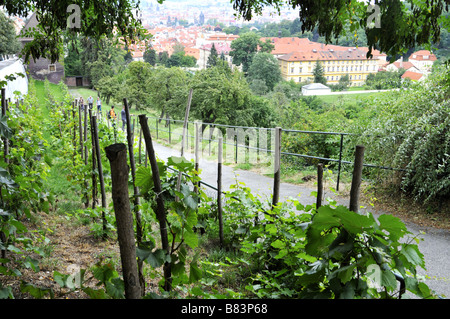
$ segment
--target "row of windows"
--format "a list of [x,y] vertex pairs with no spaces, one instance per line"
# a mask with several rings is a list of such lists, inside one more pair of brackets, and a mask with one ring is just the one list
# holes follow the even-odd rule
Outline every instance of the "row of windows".
[[[324,68],[325,71],[330,72],[352,72],[363,71],[363,66],[361,65],[358,69],[358,66],[334,67],[335,66],[331,67]],[[291,67],[291,72],[289,73],[294,74],[295,72],[295,67]],[[377,66],[375,65],[373,65],[372,70],[375,71],[376,71]],[[301,66],[298,73],[302,73],[303,72],[303,68]],[[366,71],[369,71],[369,66],[366,66]],[[311,68],[308,68],[308,72],[311,72]]]
[[[329,64],[327,65],[335,64],[333,65],[340,64],[377,64],[377,60],[350,60],[344,61],[330,60],[328,61],[322,61],[321,63],[324,65]],[[301,61],[297,62],[290,62],[291,66],[293,66],[293,64],[304,64],[308,63],[310,66],[313,62],[314,64],[317,62],[311,61]]]
[[[367,75],[364,76],[360,75],[356,76],[350,75],[349,78],[349,80],[354,80],[352,81],[359,80],[363,80],[367,79]],[[342,76],[326,76],[327,81],[338,81],[341,77]],[[298,82],[302,82],[302,77],[299,77],[298,80]],[[313,78],[304,78],[307,80],[313,80]]]

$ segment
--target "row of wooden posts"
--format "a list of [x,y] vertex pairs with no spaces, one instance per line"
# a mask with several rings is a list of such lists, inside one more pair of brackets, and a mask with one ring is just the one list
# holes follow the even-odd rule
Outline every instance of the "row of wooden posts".
[[[121,257],[126,298],[133,299],[139,298],[144,294],[145,284],[142,272],[142,262],[137,262],[135,246],[137,240],[139,244],[142,238],[141,217],[139,210],[139,190],[135,182],[135,175],[136,171],[133,146],[133,137],[130,114],[127,100],[123,99],[127,121],[127,145],[120,143],[106,147],[105,151],[111,167],[112,197],[117,227],[117,232]],[[146,115],[139,115],[139,121],[146,148],[146,154],[150,162],[155,194],[162,194],[162,188],[156,156]],[[364,146],[357,146],[356,151],[352,185],[350,195],[350,210],[357,212],[359,207],[358,202],[363,164]],[[97,117],[90,112],[93,150],[93,170],[98,169],[102,196],[102,206],[106,209],[106,198],[103,177],[97,126]],[[274,171],[274,181],[272,206],[276,206],[279,202],[280,190],[280,180],[281,136],[282,132],[281,128],[276,128]],[[222,175],[223,141],[221,136],[218,141],[218,159],[217,200],[219,223],[219,234],[221,246],[224,240],[222,212]],[[156,196],[156,215],[158,220],[163,251],[170,252],[165,214],[165,207],[162,196]],[[135,215],[137,229],[135,238],[128,185],[130,169],[132,177],[133,184]],[[323,194],[323,165],[318,164],[318,175],[317,210],[321,205],[321,201]],[[171,290],[171,270],[170,263],[166,262],[163,267],[165,282],[165,290]],[[87,149],[83,147],[81,116],[80,111],[79,122],[80,148],[84,154],[85,163],[87,166]],[[183,146],[186,126],[192,95],[192,90],[189,97],[183,133],[181,153],[182,157],[184,151]],[[195,164],[198,172],[198,138],[196,138]],[[95,205],[95,191],[93,186],[93,200]],[[86,140],[86,124],[84,130],[84,140]],[[93,183],[96,183],[95,174],[93,174]],[[87,116],[85,108],[85,125]],[[130,164],[128,165],[128,155]]]

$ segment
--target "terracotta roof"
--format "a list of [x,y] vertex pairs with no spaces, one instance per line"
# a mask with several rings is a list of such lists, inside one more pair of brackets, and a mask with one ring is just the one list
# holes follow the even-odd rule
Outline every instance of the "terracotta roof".
[[413,67],[416,67],[410,62],[403,62],[397,61],[392,64],[396,67],[397,67],[397,69],[403,68],[403,69],[407,70]]
[[226,55],[228,55],[231,50],[231,46],[229,43],[225,43],[221,42],[222,43],[214,43],[204,44],[201,48],[203,50],[210,51],[212,47],[213,44],[214,44],[218,54],[219,56],[222,52]]
[[[427,50],[419,50],[419,51],[412,53],[410,57],[409,58],[410,60],[425,61],[435,61],[437,60],[436,56],[429,51]],[[428,58],[425,58],[425,56],[428,56]]]
[[410,71],[406,71],[402,76],[403,80],[404,78],[408,78],[414,81],[417,81],[422,78],[423,74],[415,72]]
[[192,56],[198,60],[200,57],[200,49],[195,48],[191,48],[187,47],[185,49],[185,54],[189,56]]
[[348,48],[347,50],[336,50],[332,49],[328,50],[319,50],[315,49],[299,51],[293,52],[279,57],[280,60],[291,62],[296,61],[312,61],[345,60],[366,60],[365,52],[357,49]]

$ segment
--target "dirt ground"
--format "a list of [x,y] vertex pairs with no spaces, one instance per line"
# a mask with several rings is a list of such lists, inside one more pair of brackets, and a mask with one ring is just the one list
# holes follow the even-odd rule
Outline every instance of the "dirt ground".
[[[100,261],[110,261],[115,265],[116,269],[120,269],[120,257],[118,243],[113,239],[103,240],[99,238],[95,238],[88,226],[76,224],[55,213],[46,214],[42,213],[37,216],[36,221],[30,222],[27,226],[30,233],[35,233],[47,229],[45,236],[50,240],[44,247],[49,251],[48,255],[40,260],[40,271],[36,272],[30,269],[20,269],[22,275],[18,277],[11,277],[0,275],[0,281],[4,287],[12,286],[14,299],[29,299],[33,298],[30,294],[20,292],[20,282],[26,282],[42,288],[52,288],[55,299],[88,299],[89,297],[81,290],[70,291],[66,288],[62,289],[52,278],[55,271],[65,274],[73,274],[82,269],[88,269]],[[377,197],[376,205],[377,209],[392,212],[406,222],[412,222],[421,226],[443,229],[450,229],[450,221],[449,214],[442,214],[425,212],[408,203],[396,204],[387,196]],[[95,280],[91,280],[88,285],[94,287],[96,283]],[[87,278],[92,277],[92,272],[87,272]],[[156,288],[157,284],[153,282],[148,284]],[[11,258],[14,254],[8,254],[6,258]],[[20,254],[15,258],[21,258]]]

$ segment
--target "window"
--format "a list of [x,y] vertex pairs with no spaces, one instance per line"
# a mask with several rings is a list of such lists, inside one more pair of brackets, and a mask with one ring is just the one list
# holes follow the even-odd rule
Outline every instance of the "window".
[[294,67],[291,67],[291,74],[293,74],[295,69]]
[[48,68],[49,72],[56,72],[56,66],[55,64],[51,64],[47,66],[49,67]]

